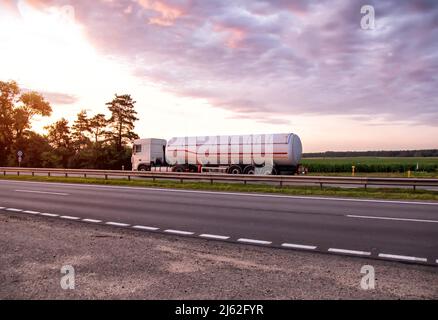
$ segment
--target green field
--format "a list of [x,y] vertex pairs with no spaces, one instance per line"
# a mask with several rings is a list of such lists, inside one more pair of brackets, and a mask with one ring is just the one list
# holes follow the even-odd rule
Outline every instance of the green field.
[[408,170],[412,171],[412,175],[415,176],[421,175],[425,177],[433,177],[438,175],[438,157],[355,157],[343,158],[303,158],[301,163],[309,169],[309,174],[322,173],[352,173],[352,166],[355,166],[355,170],[357,174],[380,173],[407,174]]

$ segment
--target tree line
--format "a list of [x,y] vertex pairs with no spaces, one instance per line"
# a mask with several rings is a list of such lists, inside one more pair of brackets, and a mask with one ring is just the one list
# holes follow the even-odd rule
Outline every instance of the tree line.
[[438,149],[428,149],[424,150],[409,150],[387,151],[332,151],[313,153],[303,153],[303,158],[323,158],[346,157],[407,157],[438,157]]
[[120,169],[124,166],[128,171],[131,167],[131,148],[129,142],[133,139],[137,139],[138,135],[134,131],[137,112],[134,107],[136,103],[129,94],[117,95],[106,104],[110,114],[109,118],[102,114],[89,115],[84,109],[79,113],[72,124],[64,118],[44,128],[44,135],[31,130],[31,122],[36,116],[47,117],[52,114],[52,108],[50,104],[40,93],[32,91],[23,92],[15,81],[4,82],[0,81],[0,166],[18,166],[17,151],[23,151],[21,166],[30,167]]

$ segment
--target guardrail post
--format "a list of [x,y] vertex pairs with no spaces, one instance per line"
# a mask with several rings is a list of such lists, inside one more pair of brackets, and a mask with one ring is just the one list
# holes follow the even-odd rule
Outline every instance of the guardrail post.
[[20,176],[20,172],[18,170],[17,172],[17,176]]
[[6,176],[6,171],[3,172],[4,176]]
[[65,173],[65,177],[67,178],[68,177],[68,173]]
[[85,172],[84,174],[84,178],[87,178],[87,174]]
[[156,180],[156,179],[157,178],[153,177],[153,181],[155,184]]
[[106,173],[105,175],[105,180],[109,179],[108,178],[108,175]]
[[128,175],[128,181],[131,181],[131,176]]
[[49,173],[48,171],[48,177],[52,176],[51,175],[50,171]]
[[414,193],[416,190],[416,185],[414,183],[413,187]]
[[284,181],[280,180],[280,188],[284,187],[283,186],[283,182]]
[[183,183],[183,179],[181,177],[180,182]]
[[35,174],[33,170],[32,173],[33,178]]
[[[213,178],[210,179],[210,184],[213,184]],[[245,183],[246,185],[246,180]]]
[[320,182],[320,187],[321,191],[323,188],[323,184],[324,183]]

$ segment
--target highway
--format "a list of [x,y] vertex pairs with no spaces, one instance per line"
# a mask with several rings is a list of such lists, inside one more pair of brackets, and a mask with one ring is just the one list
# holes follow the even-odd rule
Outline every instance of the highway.
[[438,203],[397,201],[346,199],[255,194],[246,194],[206,191],[159,189],[134,187],[13,181],[0,180],[0,212],[41,215],[49,219],[61,219],[135,229],[146,232],[155,232],[223,241],[277,247],[287,250],[302,250],[373,258],[433,265],[438,267]]

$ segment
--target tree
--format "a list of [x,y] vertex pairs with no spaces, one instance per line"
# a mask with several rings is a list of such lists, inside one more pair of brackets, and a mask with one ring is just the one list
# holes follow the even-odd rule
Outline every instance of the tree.
[[70,162],[70,157],[74,156],[74,150],[72,146],[72,141],[70,129],[67,119],[62,118],[62,119],[49,126],[45,127],[48,132],[47,137],[49,142],[54,149],[54,154],[57,156],[62,167],[67,168]]
[[108,120],[106,119],[104,114],[98,114],[96,115],[90,119],[89,126],[89,131],[93,137],[94,139],[95,144],[97,144],[100,142],[100,138],[105,135],[106,130],[105,130],[108,125]]
[[18,85],[15,81],[5,82],[0,81],[0,165],[7,165],[7,159],[12,157],[13,151],[17,150],[16,144],[27,134],[30,128],[33,117],[37,115],[44,116],[49,116],[53,110],[50,105],[41,94],[33,91],[20,94],[20,90]]
[[72,138],[78,150],[80,150],[84,148],[90,144],[90,140],[88,136],[87,135],[90,131],[90,120],[88,117],[86,110],[82,110],[79,114],[78,112],[77,118],[74,123],[72,127]]
[[132,99],[130,95],[118,95],[116,94],[114,99],[110,102],[106,103],[112,115],[109,121],[110,126],[112,130],[109,134],[114,141],[117,152],[121,152],[124,145],[130,140],[138,138],[138,135],[133,132],[134,126],[135,128],[134,122],[138,120],[136,117],[137,112],[134,109],[134,104],[137,102]]

